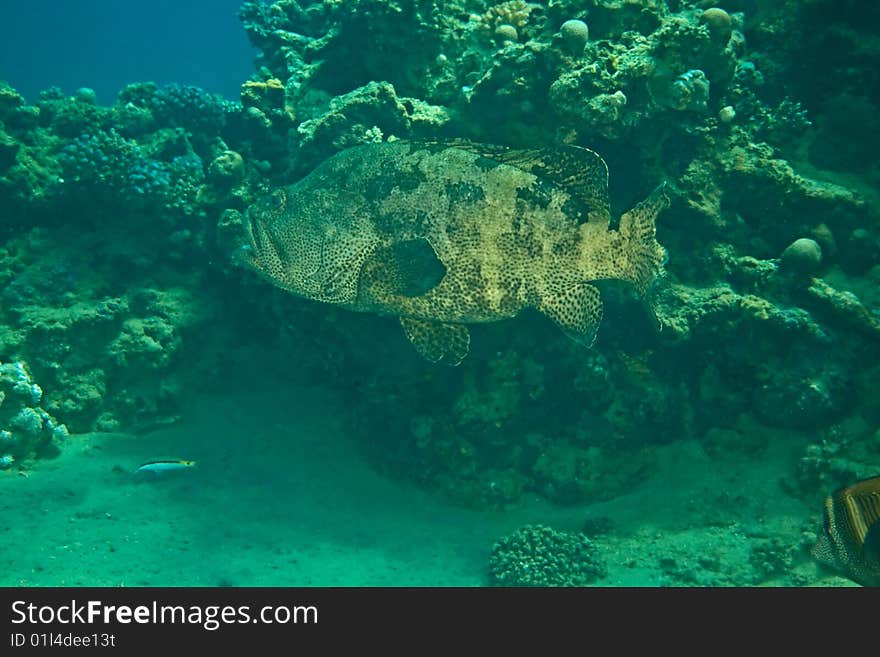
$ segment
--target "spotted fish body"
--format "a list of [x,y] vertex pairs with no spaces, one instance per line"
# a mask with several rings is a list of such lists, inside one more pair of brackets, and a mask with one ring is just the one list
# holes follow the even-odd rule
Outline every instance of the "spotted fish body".
[[628,280],[642,294],[661,273],[665,253],[655,239],[655,218],[668,202],[661,188],[621,217],[618,227],[612,229],[607,187],[608,171],[603,159],[591,150],[570,146],[557,149],[519,150],[467,142],[423,142],[399,141],[359,146],[334,155],[295,185],[277,190],[248,209],[245,225],[250,265],[276,285],[297,295],[361,311],[398,316],[410,341],[428,360],[458,364],[468,353],[469,335],[465,324],[511,318],[524,308],[536,308],[555,321],[569,336],[590,347],[603,312],[598,290],[589,282],[606,279]]
[[880,586],[880,477],[873,477],[841,489],[828,497],[825,504],[824,523],[812,552],[813,556],[822,564],[864,586]]

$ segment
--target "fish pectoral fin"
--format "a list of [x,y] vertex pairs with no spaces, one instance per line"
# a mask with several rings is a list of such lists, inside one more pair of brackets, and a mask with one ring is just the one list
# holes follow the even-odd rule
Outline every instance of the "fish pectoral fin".
[[361,284],[373,292],[373,296],[394,296],[415,297],[423,295],[435,287],[446,274],[446,269],[433,248],[425,238],[418,238],[396,242],[377,250],[368,259],[361,273],[362,279]]
[[538,306],[538,310],[550,318],[573,340],[589,348],[595,341],[599,325],[602,318],[603,308],[599,290],[593,285],[579,282],[562,287],[543,298]]
[[449,365],[456,366],[466,357],[469,351],[470,336],[468,330],[464,325],[434,322],[401,317],[400,321],[405,334],[418,352],[425,358],[434,363],[442,362]]

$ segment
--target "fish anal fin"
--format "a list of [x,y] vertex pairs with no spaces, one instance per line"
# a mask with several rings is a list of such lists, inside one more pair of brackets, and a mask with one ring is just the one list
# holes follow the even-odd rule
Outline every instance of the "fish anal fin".
[[594,344],[603,312],[603,308],[599,290],[594,286],[587,283],[579,282],[561,286],[549,293],[544,294],[537,309],[550,318],[572,339],[589,348]]
[[420,320],[401,316],[400,321],[406,336],[418,352],[425,358],[434,363],[442,362],[453,366],[457,365],[468,355],[470,338],[468,329],[463,325]]

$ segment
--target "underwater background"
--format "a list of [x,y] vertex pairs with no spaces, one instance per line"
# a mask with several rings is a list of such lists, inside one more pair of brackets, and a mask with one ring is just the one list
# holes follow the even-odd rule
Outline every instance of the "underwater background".
[[[0,3],[9,36],[0,46],[0,261],[0,582],[8,586],[93,585],[347,585],[850,586],[852,580],[821,568],[809,553],[822,529],[824,500],[836,489],[880,474],[880,159],[880,5],[862,0],[547,0],[542,2],[474,0],[225,1],[148,3]],[[407,342],[395,317],[361,313],[295,296],[269,284],[240,263],[246,209],[273,188],[295,183],[337,151],[387,139],[461,139],[533,150],[568,144],[592,148],[608,162],[613,217],[633,206],[664,180],[671,204],[657,219],[657,239],[667,251],[666,276],[650,290],[660,329],[640,302],[611,288],[596,343],[588,350],[533,310],[499,322],[471,324],[470,354],[456,368],[428,362]],[[137,469],[158,459],[197,464],[158,474]]]

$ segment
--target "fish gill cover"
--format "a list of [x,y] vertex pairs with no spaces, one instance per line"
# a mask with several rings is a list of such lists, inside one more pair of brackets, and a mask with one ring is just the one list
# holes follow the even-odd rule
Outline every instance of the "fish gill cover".
[[[826,494],[880,470],[880,410],[875,384],[880,374],[880,218],[877,202],[880,125],[880,45],[870,36],[880,20],[871,3],[825,0],[606,0],[537,2],[476,0],[282,0],[242,4],[240,22],[259,54],[237,103],[192,86],[141,81],[126,86],[112,105],[101,106],[88,88],[68,96],[53,87],[28,100],[6,83],[0,90],[0,469],[26,472],[89,432],[140,431],[175,422],[198,390],[236,390],[241,362],[258,362],[265,378],[330,387],[345,400],[345,424],[374,468],[474,508],[509,508],[532,494],[565,506],[618,498],[651,477],[668,446],[693,442],[711,460],[762,464],[779,444],[786,453],[770,476],[786,496],[812,505],[794,534],[755,536],[747,564],[731,573],[706,556],[697,568],[671,556],[661,563],[668,583],[735,584],[814,582],[808,555]],[[654,313],[614,282],[599,285],[606,309],[593,349],[576,344],[535,313],[472,327],[471,355],[453,369],[425,363],[403,338],[395,320],[302,299],[271,287],[242,265],[248,209],[275,189],[295,184],[333,155],[352,147],[395,140],[440,141],[453,139],[530,151],[577,146],[594,150],[608,163],[612,217],[636,205],[664,180],[670,205],[657,219],[657,239],[667,252],[666,274],[649,290]],[[706,498],[715,524],[743,522],[761,505],[727,500],[718,489]]]

